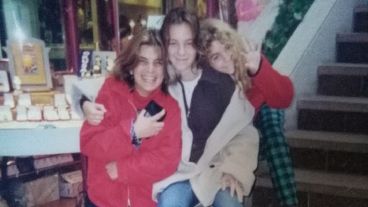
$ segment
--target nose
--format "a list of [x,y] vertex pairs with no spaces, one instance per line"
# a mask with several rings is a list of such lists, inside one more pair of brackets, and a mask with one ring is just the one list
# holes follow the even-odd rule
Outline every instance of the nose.
[[179,44],[178,50],[178,54],[180,55],[184,55],[185,53],[185,46],[183,44]]
[[151,63],[147,65],[147,72],[153,73],[152,72],[154,71],[154,67],[155,67],[153,63]]
[[223,54],[225,61],[228,61],[226,62],[231,61],[232,61],[232,55],[228,53],[224,53],[224,56]]
[[220,68],[226,68],[227,67],[226,64],[227,66],[226,61],[221,60],[221,61],[218,62],[217,66]]

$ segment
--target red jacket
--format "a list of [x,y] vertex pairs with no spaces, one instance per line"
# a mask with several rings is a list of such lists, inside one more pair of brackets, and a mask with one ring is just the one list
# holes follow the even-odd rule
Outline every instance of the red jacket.
[[286,76],[281,75],[277,71],[272,68],[272,66],[266,58],[262,56],[259,70],[256,75],[252,78],[252,85],[250,89],[245,93],[248,99],[257,111],[263,104],[267,104],[270,108],[286,108],[290,105],[293,98],[294,92],[292,83],[290,79]]
[[[106,107],[107,111],[103,120],[98,126],[93,126],[85,122],[82,127],[80,134],[81,138],[81,152],[88,157],[87,191],[90,198],[97,206],[110,207],[122,207],[127,206],[129,200],[132,207],[145,207],[156,206],[151,196],[152,184],[162,179],[167,177],[176,171],[181,155],[181,129],[180,110],[176,101],[170,96],[163,93],[159,89],[148,97],[141,97],[136,91],[130,91],[127,85],[116,79],[111,77],[107,78],[98,95],[96,102],[103,104]],[[130,128],[138,110],[142,109],[152,99],[154,100],[166,110],[165,124],[163,129],[155,136],[144,140],[139,148],[131,144]],[[105,165],[112,161],[116,161],[118,169],[118,179],[113,181],[108,176]]]

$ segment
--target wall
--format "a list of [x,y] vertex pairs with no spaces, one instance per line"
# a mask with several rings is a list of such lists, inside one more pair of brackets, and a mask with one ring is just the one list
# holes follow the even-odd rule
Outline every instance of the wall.
[[244,37],[248,38],[249,39],[253,42],[259,45],[261,45],[263,41],[268,30],[270,30],[278,13],[279,7],[279,0],[263,0],[263,3],[264,7],[262,11],[259,15],[255,20],[247,21],[243,21],[239,20],[237,25],[237,29],[240,34]]
[[39,29],[40,27],[38,19],[38,1],[33,1],[9,0],[5,0],[1,3],[3,3],[4,14],[7,34],[8,38],[13,37],[19,35],[16,30],[18,25],[20,27],[21,31],[25,37],[31,36],[32,37],[39,38],[40,34],[39,33]]
[[335,62],[335,56],[336,44],[335,37],[337,33],[348,32],[352,31],[353,8],[357,5],[363,3],[365,0],[315,0],[313,4],[303,20],[298,27],[275,62],[274,67],[278,69],[281,73],[289,75],[294,83],[296,94],[292,106],[286,112],[286,129],[296,129],[297,125],[297,117],[296,102],[298,97],[316,94],[317,88],[317,67],[322,64]]

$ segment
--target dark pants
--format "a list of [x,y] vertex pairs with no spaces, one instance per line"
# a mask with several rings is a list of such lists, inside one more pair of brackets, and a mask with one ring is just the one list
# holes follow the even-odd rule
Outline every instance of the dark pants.
[[97,207],[89,198],[87,194],[86,193],[85,200],[85,207]]

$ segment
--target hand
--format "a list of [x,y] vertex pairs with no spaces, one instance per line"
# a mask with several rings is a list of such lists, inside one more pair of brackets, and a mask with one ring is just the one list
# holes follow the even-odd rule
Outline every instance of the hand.
[[116,180],[118,178],[118,174],[117,165],[115,161],[111,162],[107,164],[106,164],[105,168],[106,168],[107,173],[109,176],[111,180]]
[[255,44],[249,43],[249,47],[247,49],[248,52],[243,54],[246,60],[245,67],[248,68],[249,74],[252,75],[256,74],[258,72],[261,60],[261,53],[259,45]]
[[241,185],[238,180],[231,175],[226,173],[225,172],[221,179],[222,189],[223,190],[225,190],[228,186],[230,189],[230,193],[233,198],[234,194],[235,193],[236,193],[238,201],[241,203],[243,202],[243,196],[245,196],[244,193],[243,189]]
[[94,103],[89,101],[85,101],[83,104],[82,109],[85,115],[87,122],[92,125],[98,125],[103,119],[106,112],[104,105],[96,103]]
[[143,116],[146,112],[146,110],[142,110],[138,115],[137,119],[134,123],[134,127],[135,135],[139,138],[147,138],[158,134],[163,127],[164,126],[164,122],[158,122],[159,119],[165,115],[165,111],[164,109],[160,111],[160,112],[153,116],[149,117]]

